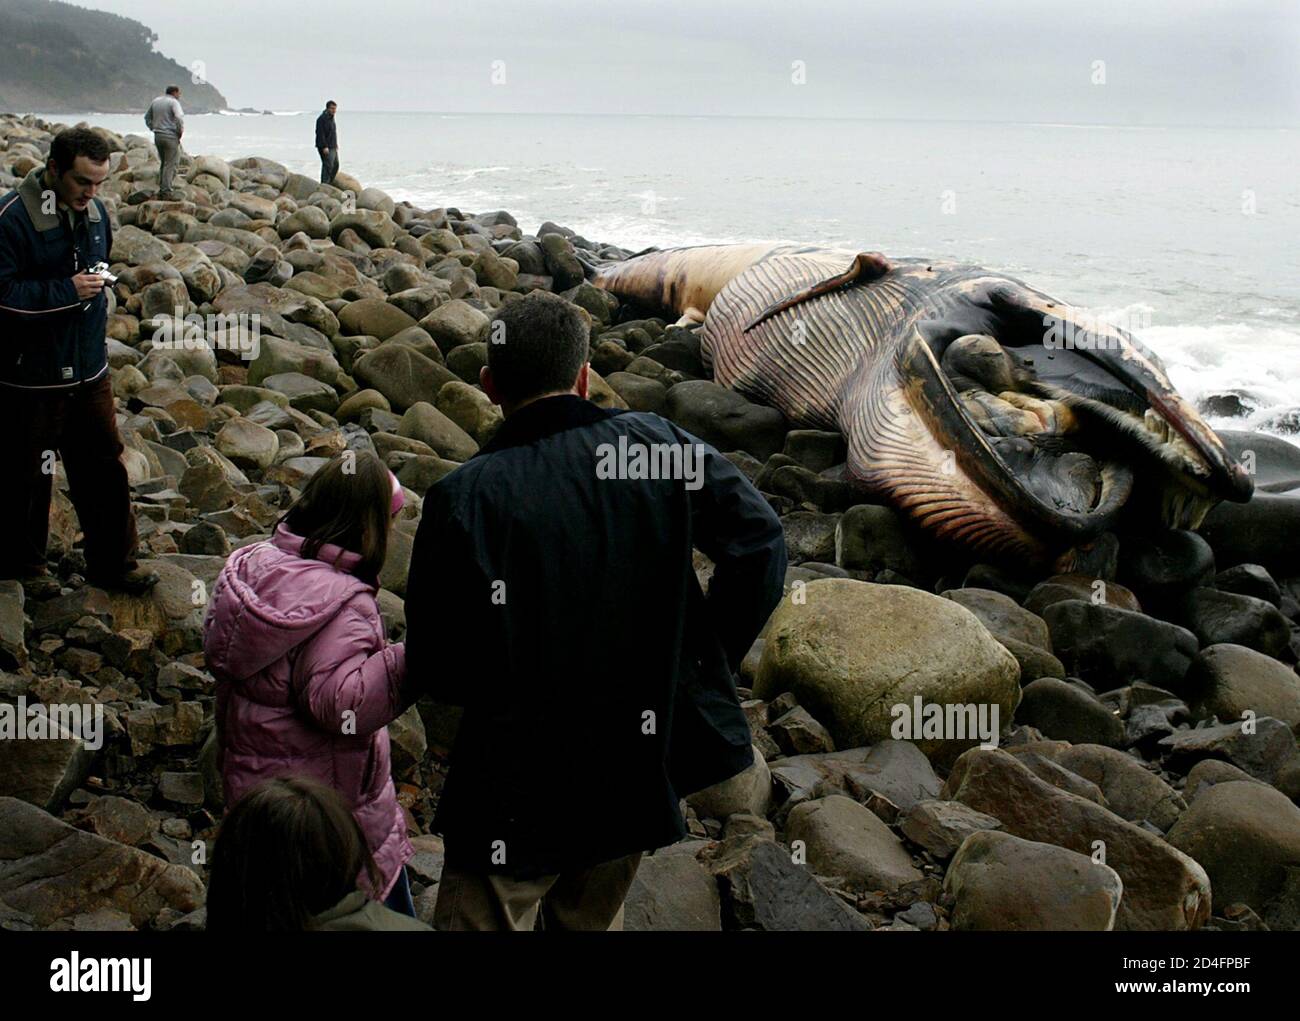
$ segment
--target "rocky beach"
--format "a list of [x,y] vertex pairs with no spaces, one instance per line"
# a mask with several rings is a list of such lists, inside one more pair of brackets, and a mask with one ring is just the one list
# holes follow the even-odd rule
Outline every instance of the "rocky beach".
[[[843,436],[805,429],[709,380],[696,331],[627,307],[588,281],[584,265],[631,254],[548,221],[530,232],[505,210],[418,209],[342,173],[331,187],[265,159],[183,155],[175,201],[156,200],[159,161],[149,138],[107,132],[113,172],[98,194],[113,216],[108,352],[144,561],[162,580],[148,597],[109,593],[85,583],[76,517],[57,466],[48,578],[0,585],[0,722],[48,732],[37,740],[0,730],[0,927],[10,930],[202,929],[206,871],[222,810],[213,728],[214,682],[200,648],[206,597],[231,550],[265,539],[306,478],[343,450],[375,450],[408,491],[381,579],[380,603],[391,639],[403,637],[406,576],[423,493],[489,441],[502,417],[477,384],[496,308],[536,288],[562,295],[591,318],[592,401],[661,414],[723,451],[751,478],[783,520],[789,553],[786,596],[742,665],[740,683],[757,755],[751,770],[686,800],[690,839],[645,858],[627,903],[628,930],[1300,929],[1300,545],[1300,447],[1254,432],[1221,434],[1255,478],[1252,501],[1217,506],[1198,532],[1108,533],[1080,553],[1068,574],[986,562],[935,544],[845,478]],[[455,711],[423,701],[391,725],[394,777],[417,853],[409,865],[418,915],[430,920],[442,865],[442,840],[428,831],[458,720]],[[0,192],[43,163],[59,123],[0,115]],[[602,808],[573,791],[573,826],[599,828]],[[96,742],[69,720],[103,719]],[[697,554],[702,585],[711,566]]]

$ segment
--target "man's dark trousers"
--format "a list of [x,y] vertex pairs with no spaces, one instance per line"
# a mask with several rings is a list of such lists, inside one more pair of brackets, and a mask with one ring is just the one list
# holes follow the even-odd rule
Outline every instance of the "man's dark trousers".
[[331,149],[328,155],[322,155],[321,160],[322,165],[321,174],[321,182],[327,184],[333,184],[335,178],[339,169],[339,159],[336,149]]
[[62,390],[45,391],[0,387],[0,421],[13,441],[8,457],[8,489],[0,503],[0,534],[5,535],[0,572],[5,577],[25,577],[44,570],[53,477],[53,451],[59,451],[68,479],[70,496],[83,531],[87,573],[93,577],[114,577],[137,566],[133,558],[137,537],[126,470],[122,462],[123,445],[116,424],[113,391],[107,371],[96,380]]

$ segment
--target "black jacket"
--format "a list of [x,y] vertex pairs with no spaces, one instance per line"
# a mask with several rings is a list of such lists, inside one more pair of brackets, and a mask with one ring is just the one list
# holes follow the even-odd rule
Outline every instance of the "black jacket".
[[66,222],[66,212],[46,212],[41,167],[33,169],[15,190],[0,198],[0,384],[28,389],[61,389],[98,378],[108,371],[106,329],[108,298],[104,292],[88,302],[79,300],[71,276],[107,259],[113,238],[106,208],[95,198],[85,213],[77,216],[75,235]]
[[337,148],[336,122],[333,116],[327,111],[323,111],[317,118],[315,129],[315,145],[318,151],[325,148],[332,150]]
[[[769,506],[739,470],[712,448],[655,414],[609,412],[575,396],[545,398],[511,416],[481,452],[429,490],[414,546],[406,599],[408,678],[414,689],[465,710],[433,826],[446,837],[449,862],[478,871],[536,875],[578,868],[673,843],[685,835],[678,799],[740,772],[752,764],[751,735],[736,695],[733,673],[780,597],[787,558],[781,524]],[[598,466],[622,439],[629,443],[668,444],[700,452],[702,485],[691,489],[681,480],[599,479]],[[717,564],[705,598],[691,563],[694,546]]]

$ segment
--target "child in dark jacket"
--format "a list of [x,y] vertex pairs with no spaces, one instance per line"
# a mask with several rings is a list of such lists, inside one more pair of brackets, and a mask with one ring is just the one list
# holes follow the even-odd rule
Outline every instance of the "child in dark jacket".
[[302,778],[267,780],[244,795],[228,812],[220,828],[213,857],[207,907],[207,928],[211,931],[431,931],[428,926],[372,900],[356,884],[358,873],[369,874],[371,886],[379,885],[378,871],[360,827],[335,790]]
[[365,835],[381,877],[371,892],[413,914],[404,866],[413,853],[391,775],[390,748],[386,725],[408,707],[401,694],[405,678],[404,644],[388,645],[376,599],[377,577],[384,562],[390,525],[404,503],[400,486],[374,454],[348,452],[318,470],[268,539],[233,552],[218,577],[205,623],[204,649],[217,684],[218,759],[228,805],[268,778],[290,775],[312,778],[335,789],[345,800]]

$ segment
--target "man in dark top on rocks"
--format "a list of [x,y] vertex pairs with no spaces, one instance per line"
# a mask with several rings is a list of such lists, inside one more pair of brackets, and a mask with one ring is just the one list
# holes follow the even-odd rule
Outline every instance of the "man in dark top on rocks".
[[332,184],[339,169],[339,164],[335,114],[337,107],[336,101],[331,100],[326,103],[324,111],[317,118],[315,130],[315,144],[322,161],[321,183]]
[[113,243],[107,208],[94,195],[109,174],[109,148],[102,137],[89,129],[74,128],[55,135],[46,165],[32,170],[16,189],[0,199],[0,376],[0,426],[4,434],[5,491],[0,503],[0,577],[21,579],[44,575],[55,452],[61,456],[82,531],[88,581],[102,587],[141,593],[157,581],[157,575],[140,569],[133,558],[137,539],[107,357],[106,326],[108,304],[104,278],[89,270],[107,259]]
[[[717,451],[655,414],[606,411],[585,399],[588,392],[588,326],[579,308],[536,290],[499,311],[481,382],[507,415],[497,434],[477,455],[429,489],[413,551],[406,600],[408,679],[416,692],[464,710],[433,827],[446,838],[446,861],[434,917],[438,929],[532,929],[540,911],[545,929],[621,929],[622,904],[643,852],[674,843],[686,835],[678,799],[746,770],[752,764],[751,735],[734,687],[734,672],[780,597],[787,556],[780,521],[744,475]],[[692,565],[693,546],[717,565],[705,596]]]

